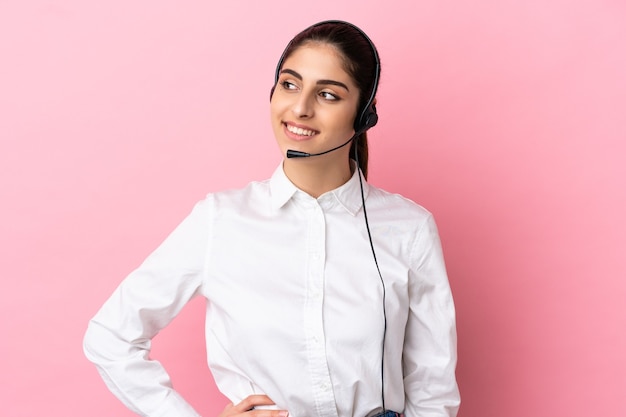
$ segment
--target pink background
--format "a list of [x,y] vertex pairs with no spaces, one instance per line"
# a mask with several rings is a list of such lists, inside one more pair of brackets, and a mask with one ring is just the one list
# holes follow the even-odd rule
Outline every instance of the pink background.
[[[625,416],[626,372],[626,4],[621,0],[336,1],[296,2],[258,1],[77,1],[0,1],[0,262],[2,277],[0,296],[0,405],[5,416],[131,416],[106,389],[80,347],[87,321],[128,272],[144,259],[206,193],[268,177],[280,160],[268,121],[268,99],[275,64],[289,37],[307,25],[326,18],[347,19],[361,26],[377,42],[384,65],[378,105],[381,122],[371,133],[371,182],[419,201],[435,214],[441,231],[458,312],[459,358],[458,377],[463,398],[460,417]],[[169,368],[176,386],[203,415],[215,417],[224,405],[206,368],[201,300],[196,300],[156,339],[154,355]]]

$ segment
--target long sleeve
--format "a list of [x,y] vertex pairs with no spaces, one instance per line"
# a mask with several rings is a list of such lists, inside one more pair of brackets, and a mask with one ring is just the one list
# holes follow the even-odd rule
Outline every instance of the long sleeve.
[[149,358],[151,339],[175,317],[189,300],[199,293],[202,285],[203,275],[208,236],[208,215],[206,202],[200,202],[192,212],[142,264],[124,280],[89,323],[84,340],[84,351],[88,359],[94,363],[108,387],[127,407],[139,415],[153,417],[195,417],[199,415],[172,387],[168,374],[160,363]]
[[460,401],[455,375],[456,361],[457,357],[456,348],[455,312],[437,229],[433,217],[429,216],[419,231],[414,243],[412,264],[409,287],[410,309],[407,323],[403,353],[403,366],[406,401],[405,416],[410,417],[456,417]]

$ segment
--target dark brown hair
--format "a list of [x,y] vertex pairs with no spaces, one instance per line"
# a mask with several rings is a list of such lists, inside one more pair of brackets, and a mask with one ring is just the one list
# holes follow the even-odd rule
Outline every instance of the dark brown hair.
[[[339,21],[325,21],[312,26],[297,34],[288,45],[280,59],[276,73],[276,80],[284,62],[295,50],[304,45],[311,43],[320,43],[332,45],[337,49],[343,59],[344,69],[352,78],[359,90],[359,101],[355,121],[355,129],[357,129],[362,115],[372,104],[379,78],[380,64],[377,51],[370,39],[358,28],[350,23]],[[363,132],[352,142],[350,152],[358,152],[359,167],[367,179],[368,155],[367,133]]]

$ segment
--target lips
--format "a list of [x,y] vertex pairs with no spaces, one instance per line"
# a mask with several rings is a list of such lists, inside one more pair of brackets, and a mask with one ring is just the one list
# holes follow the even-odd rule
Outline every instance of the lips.
[[285,129],[289,137],[297,140],[301,140],[310,138],[314,136],[320,132],[301,125],[297,125],[290,123],[284,122]]

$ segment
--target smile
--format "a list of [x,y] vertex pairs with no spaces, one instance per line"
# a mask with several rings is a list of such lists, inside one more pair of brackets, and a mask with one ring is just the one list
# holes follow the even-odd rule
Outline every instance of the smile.
[[313,130],[305,129],[287,124],[285,124],[288,131],[297,135],[302,136],[312,136],[319,133]]

